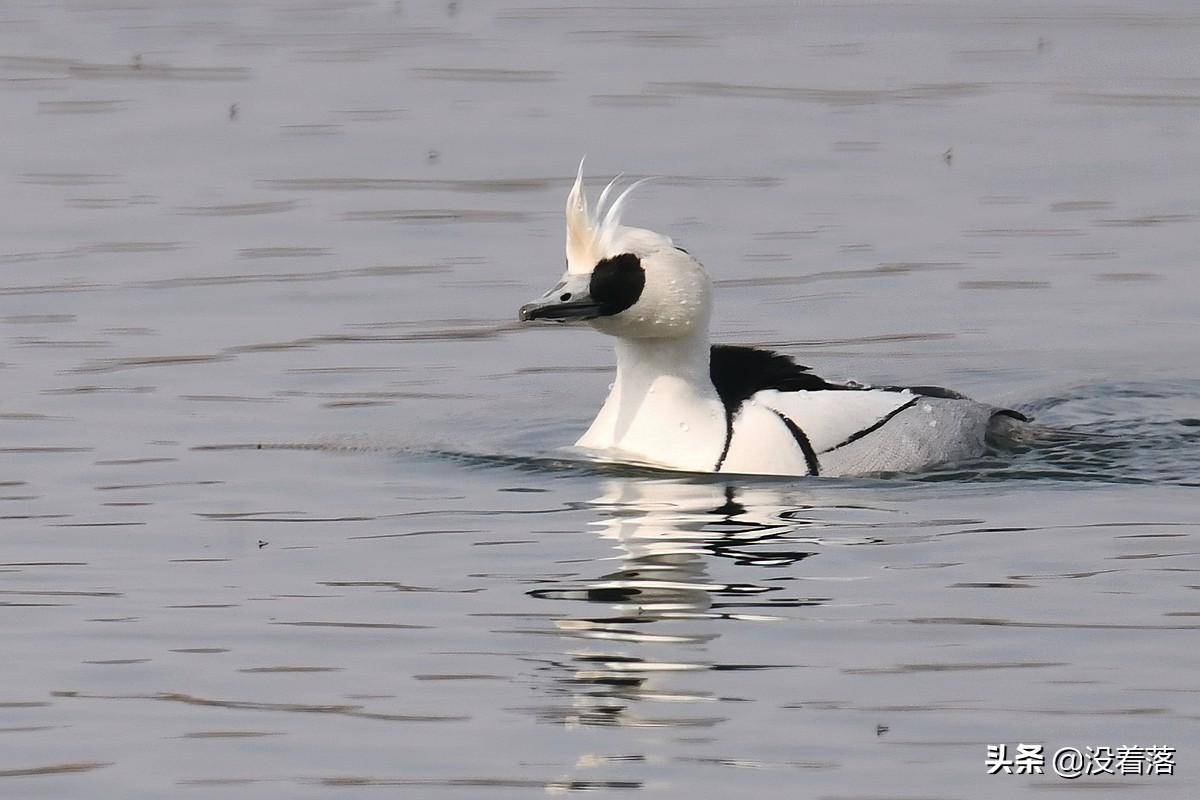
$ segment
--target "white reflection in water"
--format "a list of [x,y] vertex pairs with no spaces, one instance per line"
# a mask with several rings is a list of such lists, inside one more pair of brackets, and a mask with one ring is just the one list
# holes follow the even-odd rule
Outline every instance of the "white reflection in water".
[[[564,652],[564,660],[553,665],[555,685],[550,693],[571,695],[571,705],[536,709],[539,718],[571,724],[634,726],[710,726],[722,718],[714,716],[661,716],[646,703],[715,701],[712,693],[679,687],[678,674],[709,670],[759,670],[787,665],[714,661],[707,645],[721,635],[720,620],[768,624],[782,619],[771,610],[821,604],[822,599],[783,597],[784,586],[760,582],[729,583],[713,579],[710,566],[716,560],[757,568],[790,567],[813,555],[822,524],[805,516],[805,506],[797,503],[798,490],[788,492],[768,485],[745,488],[726,483],[673,480],[604,479],[604,492],[590,503],[599,517],[592,526],[617,554],[595,564],[609,570],[583,582],[534,589],[528,594],[541,599],[574,601],[587,604],[553,621],[561,634],[587,644]],[[753,578],[763,573],[760,569],[743,571]]]

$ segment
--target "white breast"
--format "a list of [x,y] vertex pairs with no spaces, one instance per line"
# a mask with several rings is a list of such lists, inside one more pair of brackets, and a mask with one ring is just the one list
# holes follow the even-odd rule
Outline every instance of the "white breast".
[[605,404],[585,434],[576,442],[576,446],[611,460],[633,462],[691,472],[711,472],[719,457],[725,439],[725,416],[723,407],[713,391],[710,395],[698,393],[693,385],[672,376],[659,376],[644,392],[630,392],[619,378]]

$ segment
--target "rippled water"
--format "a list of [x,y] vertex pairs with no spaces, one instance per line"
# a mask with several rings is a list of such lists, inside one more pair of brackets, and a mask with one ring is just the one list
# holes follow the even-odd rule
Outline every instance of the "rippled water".
[[[54,3],[0,8],[3,222],[0,263],[0,794],[5,797],[516,797],[563,792],[670,797],[1008,798],[1033,788],[1090,796],[1194,797],[1199,759],[1200,282],[1195,273],[1200,175],[1200,17],[1191,3],[1029,4],[543,6],[466,3]],[[866,480],[718,480],[591,465],[560,451],[589,421],[611,379],[611,344],[593,332],[518,328],[514,310],[556,278],[562,258],[561,209],[570,174],[585,151],[591,173],[661,176],[640,190],[627,219],[671,234],[707,264],[717,284],[716,338],[778,347],[830,377],[940,384],[1021,409],[1057,432],[1041,443],[927,475]],[[1176,776],[985,776],[986,744],[1176,746]]]

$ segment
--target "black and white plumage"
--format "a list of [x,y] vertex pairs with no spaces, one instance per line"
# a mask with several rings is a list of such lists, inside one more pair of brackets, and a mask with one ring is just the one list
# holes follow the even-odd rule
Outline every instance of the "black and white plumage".
[[736,437],[749,437],[748,426],[742,417],[744,404],[760,405],[775,415],[787,430],[804,460],[807,475],[849,474],[920,469],[928,465],[972,457],[982,452],[988,433],[1000,433],[1025,417],[1016,411],[987,407],[951,390],[932,386],[896,387],[825,381],[783,354],[748,347],[716,345],[710,349],[710,378],[726,410],[727,432],[726,450],[713,472],[730,471],[728,454]]
[[617,376],[603,407],[577,446],[607,460],[638,463],[685,471],[785,475],[857,475],[918,470],[982,455],[988,436],[1012,433],[1025,420],[1019,413],[975,402],[955,392],[937,387],[874,386],[826,381],[784,355],[750,347],[709,344],[711,284],[701,264],[666,237],[648,230],[620,226],[620,212],[632,186],[606,207],[612,183],[601,193],[596,214],[590,214],[579,176],[567,201],[567,272],[551,291],[519,310],[522,321],[585,322],[616,338]]

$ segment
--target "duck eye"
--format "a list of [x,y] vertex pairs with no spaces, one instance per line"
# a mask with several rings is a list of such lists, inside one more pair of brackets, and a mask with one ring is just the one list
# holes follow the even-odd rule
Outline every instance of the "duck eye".
[[570,300],[573,294],[568,292],[561,295],[560,298],[560,302],[565,302]]
[[645,272],[638,257],[630,252],[599,261],[591,276],[589,290],[592,297],[598,304],[602,315],[614,315],[627,309],[638,301],[645,285]]

